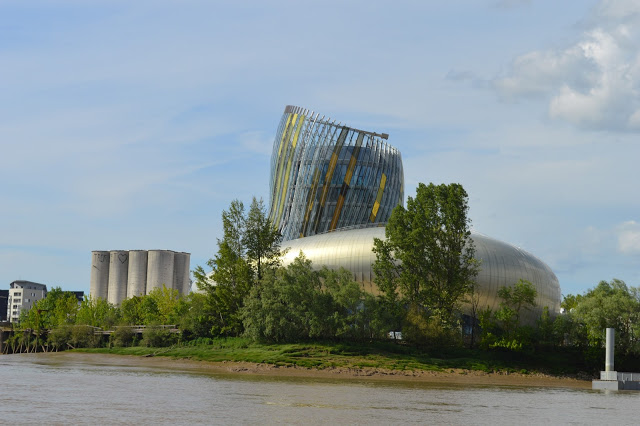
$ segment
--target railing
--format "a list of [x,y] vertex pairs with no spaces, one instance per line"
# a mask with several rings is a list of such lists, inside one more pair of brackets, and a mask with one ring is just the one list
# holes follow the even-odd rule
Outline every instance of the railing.
[[98,327],[92,327],[94,330],[94,334],[105,335],[111,335],[116,329],[123,328],[127,328],[131,329],[135,333],[142,333],[147,328],[153,327],[167,330],[171,333],[180,333],[180,331],[175,324],[173,325],[167,325],[149,326],[143,325],[121,326],[116,326],[112,329],[108,330],[104,330]]
[[640,373],[622,372],[618,372],[617,375],[617,380],[622,381],[640,381]]

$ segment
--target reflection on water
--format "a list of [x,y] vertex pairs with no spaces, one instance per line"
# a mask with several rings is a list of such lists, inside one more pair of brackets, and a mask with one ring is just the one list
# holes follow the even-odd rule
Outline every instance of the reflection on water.
[[132,366],[77,362],[54,356],[32,355],[0,356],[1,388],[0,395],[0,423],[171,424],[287,423],[292,424],[380,424],[403,423],[454,424],[526,424],[530,423],[581,424],[636,424],[640,392],[603,392],[575,389],[495,386],[466,386],[442,384],[362,381],[213,374]]

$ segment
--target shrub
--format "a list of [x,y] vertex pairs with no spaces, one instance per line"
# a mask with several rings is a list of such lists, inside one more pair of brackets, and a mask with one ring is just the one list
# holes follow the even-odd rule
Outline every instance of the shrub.
[[94,334],[94,330],[92,327],[83,325],[77,325],[71,327],[71,331],[70,344],[75,347],[80,347],[89,348],[98,347],[100,342],[100,336]]
[[439,347],[454,346],[462,346],[462,340],[459,329],[443,323],[437,316],[428,317],[425,311],[415,306],[409,308],[402,331],[403,339],[416,344]]
[[66,349],[67,344],[70,342],[72,334],[72,327],[67,325],[52,329],[49,333],[48,337],[48,341],[55,349],[57,351],[60,349]]
[[132,346],[135,336],[135,334],[131,328],[126,326],[119,326],[121,327],[116,327],[114,331],[111,335],[111,341],[113,345],[119,347],[123,347]]
[[146,327],[143,333],[142,345],[149,347],[165,347],[169,346],[173,344],[177,341],[177,335],[171,332],[156,325],[151,325]]

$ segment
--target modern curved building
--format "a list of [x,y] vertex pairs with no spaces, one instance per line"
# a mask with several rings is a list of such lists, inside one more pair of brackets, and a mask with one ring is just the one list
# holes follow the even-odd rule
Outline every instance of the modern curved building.
[[282,117],[274,143],[271,164],[270,195],[270,219],[280,229],[284,240],[305,237],[347,227],[386,223],[394,207],[403,201],[403,173],[401,156],[398,150],[386,143],[387,135],[351,128],[328,118],[299,107],[287,106]]
[[[283,248],[288,250],[283,263],[288,265],[302,251],[316,268],[328,267],[332,269],[343,267],[352,272],[355,280],[371,293],[377,293],[372,265],[376,258],[372,250],[374,238],[385,239],[385,225],[394,207],[403,203],[404,191],[403,169],[400,152],[386,142],[388,135],[351,128],[328,118],[299,107],[287,106],[282,117],[274,143],[271,162],[270,199],[270,218],[283,235]],[[514,285],[520,278],[530,281],[537,289],[536,310],[523,314],[523,320],[532,323],[546,305],[552,313],[559,313],[561,297],[560,287],[556,276],[546,264],[531,254],[514,246],[474,232],[472,236],[480,266],[477,278],[480,307],[497,308],[500,302],[497,293],[501,287]]]
[[[510,286],[522,279],[530,281],[537,290],[536,309],[530,312],[525,312],[522,316],[523,321],[532,323],[539,317],[543,307],[547,306],[551,312],[559,313],[561,296],[558,280],[550,268],[535,256],[519,248],[478,233],[472,233],[477,258],[481,266],[476,281],[478,285],[479,306],[497,309],[500,301],[496,294],[501,287]],[[282,247],[288,250],[283,260],[284,265],[290,264],[302,251],[317,269],[326,266],[331,269],[345,268],[353,273],[354,279],[362,285],[363,289],[374,294],[378,294],[378,290],[374,282],[374,273],[372,265],[377,258],[372,250],[374,238],[385,239],[385,226],[356,229],[339,230],[330,233],[292,240],[284,243]]]

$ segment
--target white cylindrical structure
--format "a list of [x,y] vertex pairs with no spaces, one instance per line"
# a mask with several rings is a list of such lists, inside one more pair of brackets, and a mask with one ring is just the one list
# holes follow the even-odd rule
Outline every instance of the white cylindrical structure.
[[107,298],[108,302],[113,304],[118,305],[126,298],[127,294],[128,267],[129,265],[129,255],[128,251],[118,250],[110,251],[109,277],[108,284],[108,293]]
[[126,297],[130,298],[134,296],[144,296],[146,292],[148,254],[146,250],[130,250],[129,255],[128,275],[127,284],[127,292]]
[[153,289],[160,288],[164,285],[168,288],[173,288],[174,264],[174,252],[167,250],[148,250],[148,257],[147,280],[146,291],[148,295]]
[[106,300],[108,296],[109,273],[110,255],[108,251],[92,251],[92,259],[90,279],[90,294],[93,299],[101,298]]
[[190,254],[183,252],[175,252],[174,269],[174,288],[182,295],[186,295],[189,293],[190,289],[189,270],[190,266]]
[[615,339],[615,328],[606,328],[606,344],[605,367],[605,371],[615,371],[614,366],[614,361]]

